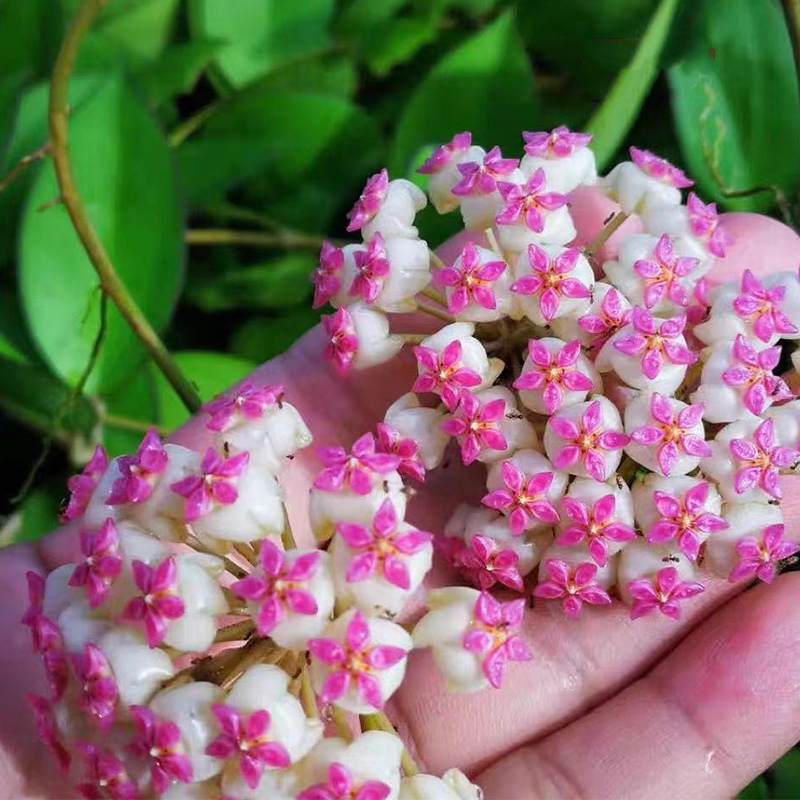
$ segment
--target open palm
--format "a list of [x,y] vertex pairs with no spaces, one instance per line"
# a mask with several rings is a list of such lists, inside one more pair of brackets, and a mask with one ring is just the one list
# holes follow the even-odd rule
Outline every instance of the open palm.
[[[394,697],[388,714],[427,771],[437,774],[454,765],[472,774],[490,799],[507,800],[547,797],[701,797],[731,796],[793,744],[800,729],[800,577],[787,573],[771,586],[746,591],[709,577],[706,592],[689,606],[680,623],[654,616],[632,623],[621,606],[594,609],[571,623],[556,604],[539,604],[525,615],[524,634],[535,657],[532,662],[511,667],[502,691],[487,690],[473,695],[447,694],[427,652],[412,653],[404,686]],[[0,551],[0,635],[0,798],[62,798],[69,793],[37,738],[24,696],[27,691],[44,691],[42,671],[30,650],[28,632],[18,623],[27,603],[26,570],[47,570],[74,558],[74,530],[66,529],[35,544]],[[316,328],[284,355],[261,367],[250,380],[284,384],[289,401],[297,406],[320,444],[348,444],[383,418],[386,407],[412,384],[414,368],[406,352],[390,364],[343,380],[322,360],[322,332]],[[431,475],[409,504],[409,519],[420,527],[439,532],[456,503],[480,498],[484,475],[479,467],[465,469],[455,457]],[[311,448],[294,459],[283,479],[292,526],[299,539],[311,539],[306,518],[308,488],[319,467]],[[797,245],[765,219],[760,235],[778,255],[797,259]],[[173,440],[197,450],[205,447],[204,419],[194,419],[174,434]],[[790,538],[800,538],[800,493],[787,487],[784,509]],[[590,238],[607,210],[600,202],[586,211],[583,238]],[[428,321],[402,317],[398,327],[407,331],[423,329]],[[726,269],[737,270],[748,254],[743,247]],[[759,252],[760,264],[786,268],[783,258],[772,261]],[[444,580],[440,569],[431,581]]]

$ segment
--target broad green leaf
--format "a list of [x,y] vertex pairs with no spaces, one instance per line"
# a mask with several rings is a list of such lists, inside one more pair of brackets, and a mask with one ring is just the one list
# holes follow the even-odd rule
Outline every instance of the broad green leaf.
[[[15,119],[18,109],[21,88],[24,82],[24,73],[18,72],[13,74],[1,75],[0,80],[0,163],[2,163],[4,153],[12,137]],[[0,181],[6,176],[4,171],[0,175]]]
[[291,92],[246,92],[242,97],[228,104],[208,122],[203,135],[180,146],[178,155],[188,197],[192,203],[207,203],[217,200],[229,190],[256,176],[264,186],[264,197],[280,204],[286,196],[305,191],[325,192],[338,187],[337,201],[341,202],[342,192],[375,164],[380,143],[379,132],[373,120],[361,109],[340,97]]
[[[0,163],[0,174],[6,175],[26,156],[30,155],[44,146],[48,139],[48,113],[49,83],[39,83],[26,91],[21,97],[9,145]],[[19,217],[23,201],[32,182],[37,173],[37,167],[33,165],[16,177],[0,195],[0,264],[5,264],[16,256]],[[108,78],[98,74],[78,75],[71,78],[68,95],[68,101],[74,115],[83,104]]]
[[206,311],[211,312],[244,308],[280,309],[298,305],[309,301],[312,293],[309,277],[317,262],[316,254],[311,252],[291,252],[264,263],[224,271],[218,276],[192,279],[188,288],[188,300]]
[[103,398],[105,411],[109,418],[105,421],[103,429],[103,443],[111,456],[115,456],[134,452],[142,438],[143,430],[130,430],[133,425],[126,426],[126,422],[146,424],[158,427],[161,422],[160,399],[155,376],[156,368],[151,364],[147,364],[132,372],[128,380],[110,395]]
[[308,56],[328,46],[330,41],[328,29],[335,5],[334,0],[303,0],[299,2],[287,0],[190,0],[190,25],[193,35],[198,38],[222,40],[227,44],[215,61],[222,76],[233,88],[244,86],[289,61]]
[[761,775],[745,787],[738,795],[738,800],[768,800],[770,796],[766,782]]
[[406,174],[411,159],[423,145],[433,146],[449,139],[459,130],[472,130],[475,143],[490,147],[496,144],[511,154],[520,152],[521,131],[535,126],[538,112],[533,89],[533,77],[529,61],[515,29],[514,14],[508,11],[441,59],[417,87],[398,122],[392,150],[391,167],[395,174]]
[[5,287],[0,289],[0,356],[20,362],[34,363],[39,361],[35,348],[29,337],[15,291]]
[[800,105],[791,45],[781,10],[772,0],[706,0],[699,19],[702,40],[685,59],[671,67],[668,74],[673,96],[673,114],[682,152],[700,192],[732,209],[767,211],[774,203],[774,195],[768,191],[739,199],[727,199],[724,191],[744,191],[761,186],[776,186],[788,194],[793,192],[800,176]]
[[[181,211],[170,151],[152,119],[122,82],[114,78],[81,107],[71,119],[70,150],[76,181],[86,208],[115,267],[150,323],[157,329],[163,329],[171,314],[180,284],[183,253],[183,231]],[[45,162],[31,190],[22,219],[19,273],[22,304],[33,339],[51,369],[69,384],[74,384],[86,368],[99,329],[101,305],[96,274],[77,237],[63,205],[37,210],[59,196],[52,163]],[[109,301],[107,330],[98,361],[86,385],[86,392],[109,391],[122,382],[144,354],[141,346],[113,304]]]
[[203,71],[207,68],[221,48],[221,42],[200,40],[176,45],[165,51],[159,59],[147,65],[136,73],[136,80],[141,85],[149,104],[156,107],[178,94],[189,92],[195,85]]
[[789,751],[772,767],[771,771],[774,781],[773,796],[777,798],[793,798],[800,797],[800,750],[794,748]]
[[56,0],[5,0],[0,11],[0,77],[19,73],[35,79],[48,74],[60,45],[63,31],[63,17],[61,9]]
[[231,349],[238,355],[258,363],[266,361],[286,351],[305,333],[320,321],[320,313],[308,307],[301,307],[291,313],[272,317],[260,317],[249,320],[238,328],[232,337]]
[[55,529],[59,523],[59,514],[64,490],[57,486],[49,486],[36,489],[28,494],[20,506],[9,517],[0,530],[0,548],[13,544],[36,541]]
[[590,96],[596,102],[601,101],[615,75],[630,62],[659,0],[537,0],[518,3],[519,31],[526,45],[546,62],[566,82],[562,91],[575,95]]
[[618,150],[636,119],[647,95],[660,70],[660,57],[670,32],[671,25],[682,0],[661,0],[659,5],[638,45],[631,61],[618,75],[602,105],[585,126],[586,130],[594,135],[592,146],[597,160],[598,168],[603,169]]
[[[243,378],[256,368],[256,362],[223,353],[207,351],[186,351],[173,354],[182,371],[195,385],[203,401],[208,401],[215,395],[226,390],[233,384]],[[189,414],[171,387],[161,373],[157,373],[155,377],[162,426],[171,431],[189,418]]]

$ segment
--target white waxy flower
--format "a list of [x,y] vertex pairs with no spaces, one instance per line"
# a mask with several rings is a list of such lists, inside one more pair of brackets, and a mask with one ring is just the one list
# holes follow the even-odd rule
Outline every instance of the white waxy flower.
[[312,800],[338,796],[342,798],[371,798],[379,796],[385,800],[397,800],[400,789],[400,764],[403,751],[403,743],[397,736],[381,731],[366,731],[349,743],[337,738],[327,738],[314,749],[298,770],[302,790],[297,795],[297,800]]
[[411,638],[403,627],[383,619],[365,617],[360,611],[352,609],[329,623],[321,638],[311,639],[308,644],[311,657],[311,680],[323,704],[332,703],[351,713],[366,714],[378,711],[399,687],[405,675],[407,656],[412,648]]
[[444,412],[439,408],[422,407],[416,394],[411,392],[400,396],[387,410],[384,419],[385,423],[397,431],[401,438],[410,439],[417,445],[419,458],[426,470],[434,469],[441,464],[449,438],[440,428],[439,424],[444,416]]
[[760,503],[743,503],[730,506],[726,509],[727,529],[714,533],[706,543],[703,566],[719,577],[728,578],[741,559],[737,549],[739,542],[746,538],[758,539],[766,527],[784,524],[784,515],[779,505]]
[[86,599],[65,607],[55,620],[60,630],[66,652],[76,654],[82,651],[86,644],[100,640],[103,636],[113,628],[112,622],[91,610]]
[[559,318],[581,316],[588,309],[591,298],[591,290],[595,280],[592,266],[577,247],[566,248],[552,245],[530,245],[517,259],[514,265],[515,280],[511,288],[524,314],[536,325],[545,326]]
[[[552,570],[548,565],[550,561],[562,562],[572,568],[572,570],[583,565],[592,565],[595,569],[592,578],[592,582],[606,591],[617,583],[617,564],[619,556],[609,557],[602,566],[597,564],[592,555],[587,544],[569,545],[559,545],[554,543],[543,552],[538,569],[538,578],[540,582],[547,582],[552,580]],[[624,553],[626,548],[620,552]]]
[[782,446],[800,449],[800,400],[793,401],[771,408],[767,411],[766,416],[773,420],[776,439]]
[[418,774],[413,776],[405,777],[401,780],[399,800],[483,800],[483,793],[479,786],[470,782],[468,778],[460,771],[454,768],[444,773],[441,778],[425,774]]
[[566,341],[578,339],[596,355],[609,337],[630,320],[631,304],[615,287],[603,282],[597,282],[592,286],[590,302],[584,313],[564,316],[553,319],[550,324],[555,335]]
[[431,647],[434,660],[444,677],[448,690],[459,692],[472,692],[489,686],[500,688],[509,661],[527,661],[533,657],[518,632],[523,618],[525,599],[520,599],[500,604],[491,594],[464,587],[446,587],[430,591],[425,599],[429,612],[414,627],[413,638],[415,647]]
[[603,262],[603,270],[606,276],[625,296],[633,305],[640,305],[654,312],[666,315],[678,312],[690,305],[696,281],[701,277],[697,269],[699,261],[686,255],[678,242],[674,242],[669,236],[656,237],[645,234],[635,234],[626,238],[620,245],[616,259]]
[[369,307],[360,301],[346,307],[341,307],[333,315],[323,315],[322,322],[327,341],[326,357],[333,361],[337,369],[344,374],[352,368],[357,370],[366,369],[390,360],[402,349],[404,342],[402,336],[391,334],[388,319],[381,311]]
[[212,706],[222,701],[224,695],[220,687],[208,682],[195,682],[171,689],[167,689],[155,696],[149,704],[149,710],[161,720],[166,720],[174,723],[180,731],[185,754],[191,762],[191,782],[201,782],[218,774],[222,770],[223,762],[205,753],[206,749],[215,738],[217,727],[212,711]]
[[629,544],[620,554],[618,568],[618,590],[621,598],[628,605],[635,605],[640,598],[632,593],[631,582],[645,580],[655,583],[659,575],[664,570],[672,567],[676,572],[676,578],[682,582],[693,583],[697,577],[697,566],[677,549],[649,543],[640,539]]
[[689,405],[679,400],[655,392],[641,394],[630,402],[625,410],[625,432],[631,438],[624,450],[634,461],[652,471],[664,475],[680,475],[689,473],[698,467],[701,459],[711,454],[711,447],[705,440],[703,417],[704,408],[703,404]]
[[472,145],[472,135],[467,131],[455,135],[449,143],[437,147],[431,155],[417,171],[421,174],[428,175],[427,191],[431,201],[438,213],[442,214],[451,212],[458,207],[458,197],[452,193],[452,189],[461,181],[462,176],[458,169],[458,165],[465,162],[481,162],[485,154],[483,148]]
[[550,336],[540,339],[529,339],[528,353],[520,375],[513,383],[513,387],[518,390],[521,403],[527,408],[539,414],[551,415],[561,407],[585,400],[589,392],[599,392],[602,388],[600,377],[591,361],[583,354],[580,341],[576,339],[568,342]]
[[601,482],[608,480],[613,476],[620,462],[623,448],[628,442],[628,438],[623,432],[622,420],[616,407],[605,397],[594,396],[588,401],[564,407],[547,421],[544,436],[544,446],[545,452],[555,468],[580,477],[591,477]]
[[328,553],[320,550],[283,550],[267,539],[260,546],[260,568],[231,586],[233,593],[245,599],[260,636],[269,636],[281,647],[292,649],[303,649],[308,639],[320,635],[334,608],[334,583]]
[[343,522],[338,523],[330,548],[331,566],[336,583],[336,599],[345,607],[354,606],[369,616],[387,614],[393,617],[399,613],[410,597],[419,587],[431,567],[433,551],[433,535],[420,530],[399,519],[391,502],[387,500],[381,506],[369,526]]
[[414,311],[418,305],[414,298],[430,281],[430,252],[426,241],[414,238],[396,238],[384,239],[380,234],[376,234],[364,245],[347,245],[342,248],[343,266],[340,290],[329,300],[336,309],[359,300],[386,312],[399,313]]
[[487,494],[482,501],[484,505],[500,511],[509,518],[510,532],[519,537],[525,531],[536,533],[549,530],[558,520],[557,506],[564,495],[568,480],[568,473],[554,469],[550,461],[537,451],[529,449],[515,451],[507,460],[490,464],[487,475]]
[[413,224],[416,213],[422,210],[428,202],[424,192],[410,181],[403,179],[389,180],[387,169],[383,169],[368,180],[360,197],[348,215],[349,223],[346,229],[350,232],[360,230],[365,242],[377,234],[381,234],[386,239],[397,237],[416,238],[419,234]]
[[521,161],[520,168],[527,178],[539,169],[544,171],[548,187],[553,191],[568,194],[581,185],[591,185],[597,182],[597,172],[594,154],[588,147],[592,137],[588,134],[569,131],[565,126],[560,126],[549,132],[524,132],[526,154]]
[[678,206],[681,202],[681,189],[692,185],[692,181],[688,179],[682,171],[648,151],[630,147],[631,160],[617,164],[603,181],[603,187],[610,198],[618,202],[623,212],[630,214],[635,213],[646,213],[660,206]]
[[276,474],[282,472],[287,459],[311,443],[313,437],[297,409],[283,399],[283,387],[279,385],[258,387],[250,383],[246,383],[238,388],[214,400],[205,407],[211,417],[205,427],[213,433],[213,445],[218,450],[223,450],[226,445],[232,454],[249,452],[251,463]]

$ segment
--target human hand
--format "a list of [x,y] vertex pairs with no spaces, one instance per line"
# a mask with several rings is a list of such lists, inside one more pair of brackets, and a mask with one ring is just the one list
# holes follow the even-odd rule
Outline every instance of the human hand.
[[[427,653],[413,653],[404,685],[390,704],[389,715],[427,770],[435,774],[455,765],[475,776],[489,798],[664,796],[678,794],[690,796],[732,795],[795,742],[800,724],[800,664],[799,587],[796,575],[783,575],[767,592],[763,586],[734,598],[740,588],[709,578],[706,593],[688,606],[681,622],[652,617],[632,624],[621,607],[599,608],[571,623],[554,604],[541,604],[526,615],[524,632],[535,659],[510,670],[502,690],[462,696],[446,693]],[[0,628],[6,641],[0,659],[0,797],[63,797],[68,793],[37,739],[23,695],[41,689],[42,673],[19,620],[27,603],[26,570],[48,570],[75,557],[74,528],[69,527],[35,544],[0,551],[0,583],[5,589],[0,607]],[[348,444],[381,419],[386,406],[411,385],[414,368],[406,352],[390,364],[341,380],[321,358],[322,336],[315,329],[285,355],[258,369],[252,381],[284,384],[290,401],[299,409],[320,444]],[[456,504],[481,493],[481,474],[452,461],[448,468],[434,472],[410,505],[409,518],[420,527],[438,532]],[[798,241],[776,222],[747,215],[731,215],[750,228],[725,263],[728,275],[738,274],[744,266],[770,265],[777,269],[798,260]],[[311,450],[298,454],[283,479],[293,528],[299,539],[311,540],[306,518],[308,488],[319,467]],[[576,218],[584,240],[591,239],[606,213],[604,202],[591,193]],[[204,420],[197,418],[175,433],[173,440],[197,450],[205,448]],[[800,523],[792,512],[795,492],[788,486],[783,504],[789,537],[800,538]],[[404,331],[421,330],[425,321],[398,318]],[[760,259],[749,264],[754,247]]]

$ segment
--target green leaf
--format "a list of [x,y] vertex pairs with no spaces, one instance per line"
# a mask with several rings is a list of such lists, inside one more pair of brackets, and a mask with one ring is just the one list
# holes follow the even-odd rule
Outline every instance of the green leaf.
[[303,0],[299,2],[283,0],[190,0],[190,26],[194,37],[223,40],[227,45],[215,60],[223,78],[233,87],[244,86],[289,61],[308,56],[330,45],[328,29],[335,5],[334,0]]
[[35,541],[41,538],[58,527],[61,502],[63,490],[53,485],[53,487],[39,488],[29,493],[20,506],[9,518],[0,530],[0,547],[8,546],[12,544]]
[[[170,151],[152,119],[121,81],[114,78],[81,107],[71,119],[70,151],[76,180],[86,208],[115,267],[150,323],[160,331],[168,322],[177,296],[182,273],[183,235],[181,211]],[[22,220],[19,272],[22,305],[34,341],[52,370],[70,384],[74,384],[85,370],[100,327],[98,278],[61,204],[39,212],[37,208],[58,198],[58,190],[51,162],[45,162],[32,187]],[[144,354],[140,344],[112,303],[108,303],[107,333],[98,360],[86,386],[86,392],[109,391],[122,382]]]
[[[178,155],[189,200],[193,203],[208,203],[219,199],[229,190],[258,175],[267,198],[282,202],[286,196],[305,191],[318,192],[337,188],[336,201],[341,202],[342,192],[362,177],[365,170],[375,164],[380,145],[380,137],[376,124],[365,112],[344,98],[295,92],[252,91],[228,104],[208,122],[203,135],[182,145]],[[317,214],[328,213],[327,209],[317,209]],[[314,176],[308,181],[302,181],[303,176]]]
[[[257,363],[252,361],[222,353],[207,351],[186,351],[173,354],[174,358],[183,372],[195,385],[202,399],[207,402],[215,395],[228,389],[231,385],[245,377],[256,368]],[[157,373],[155,377],[162,425],[169,430],[173,430],[189,418],[189,414],[171,387],[161,373]]]
[[660,70],[660,57],[681,0],[661,0],[631,61],[619,74],[607,95],[602,105],[585,126],[586,130],[594,135],[592,146],[597,162],[598,168],[603,169],[618,150],[636,119],[647,95]]
[[249,320],[239,327],[232,337],[231,349],[238,355],[258,363],[266,361],[286,351],[307,331],[320,322],[320,313],[308,307],[299,308],[291,313],[273,317],[256,318]]
[[793,192],[800,175],[800,106],[791,45],[781,10],[772,0],[709,0],[703,5],[699,22],[703,39],[685,59],[671,67],[668,74],[673,97],[673,114],[682,152],[692,175],[703,194],[733,209],[763,211],[774,205],[774,195],[768,191],[739,199],[727,199],[723,190],[742,191],[765,185],[778,187],[786,193]]
[[22,72],[32,78],[42,77],[49,72],[60,44],[63,28],[63,17],[60,6],[53,0],[12,0],[2,3],[0,30],[0,77]]
[[309,278],[317,263],[315,254],[308,252],[291,252],[264,263],[228,270],[217,276],[192,279],[188,291],[188,300],[208,312],[248,308],[259,309],[279,309],[299,305],[311,299],[311,284]]
[[38,356],[26,330],[16,292],[7,288],[1,288],[0,293],[0,356],[19,362],[38,362]]
[[793,798],[800,797],[800,750],[794,748],[786,753],[771,769],[774,782],[773,796],[777,798]]
[[[40,149],[48,141],[48,110],[49,82],[36,84],[21,96],[10,143],[4,157],[0,162],[0,174],[6,175],[25,157]],[[0,195],[0,264],[9,263],[16,255],[19,218],[23,201],[37,172],[36,166],[31,166],[15,178]],[[67,100],[74,115],[83,104],[109,78],[99,75],[78,75],[71,78]]]
[[769,796],[769,792],[766,782],[762,776],[759,776],[746,787],[738,794],[738,800],[768,800]]
[[391,169],[396,174],[406,174],[411,159],[423,145],[433,146],[449,139],[459,130],[472,130],[474,142],[490,147],[496,144],[510,151],[519,151],[521,131],[535,125],[538,111],[534,96],[531,66],[516,31],[513,13],[509,10],[440,60],[418,86],[408,103],[397,125],[391,159]]
[[135,75],[150,105],[156,107],[164,103],[175,95],[190,92],[202,73],[212,63],[214,56],[221,50],[221,43],[217,41],[206,41],[201,40],[176,45],[165,51],[161,58],[143,68]]
[[103,426],[103,443],[110,455],[115,456],[134,452],[142,438],[143,434],[142,430],[131,430],[126,428],[124,424],[118,424],[113,421],[118,418],[124,420],[157,426],[161,423],[160,399],[155,376],[156,368],[148,364],[132,373],[128,379],[110,395],[103,398],[106,413],[110,418]]

